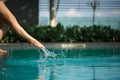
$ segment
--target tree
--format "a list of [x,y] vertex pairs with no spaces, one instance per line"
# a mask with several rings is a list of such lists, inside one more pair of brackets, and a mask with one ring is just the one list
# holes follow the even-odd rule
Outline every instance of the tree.
[[49,0],[49,8],[50,20],[50,25],[53,27],[57,26],[56,25],[56,10],[54,0]]
[[93,27],[95,24],[95,14],[97,7],[99,7],[100,2],[98,0],[95,0],[91,1],[87,4],[90,4],[90,8],[91,6],[93,10]]

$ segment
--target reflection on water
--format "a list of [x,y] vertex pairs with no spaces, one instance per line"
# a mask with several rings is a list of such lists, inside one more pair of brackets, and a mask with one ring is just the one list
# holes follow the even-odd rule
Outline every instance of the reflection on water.
[[4,66],[0,71],[0,80],[41,80],[120,80],[120,76],[119,78],[120,72],[120,49],[119,47],[117,48],[94,48],[76,49],[49,49],[49,51],[53,52],[56,54],[56,58],[50,57],[45,58],[44,54],[41,50],[38,54],[38,50],[36,49],[27,49],[21,50],[23,49],[19,49],[9,50],[10,54],[9,58],[6,62]]

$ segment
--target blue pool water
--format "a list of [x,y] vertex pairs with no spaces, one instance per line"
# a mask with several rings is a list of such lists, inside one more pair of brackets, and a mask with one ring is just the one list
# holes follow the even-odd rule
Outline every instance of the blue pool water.
[[51,57],[45,58],[42,50],[41,49],[39,53],[37,48],[25,48],[13,49],[9,49],[9,54],[10,54],[8,59],[3,66],[3,67],[0,71],[0,80],[120,80],[120,47],[114,47],[110,46],[112,47],[102,47],[90,48],[72,49],[57,49],[49,48],[48,50],[56,54],[56,57]]

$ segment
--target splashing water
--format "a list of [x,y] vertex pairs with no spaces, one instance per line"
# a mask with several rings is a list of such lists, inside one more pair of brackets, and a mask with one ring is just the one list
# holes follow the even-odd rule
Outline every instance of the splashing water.
[[[50,57],[51,57],[55,58],[56,56],[56,54],[47,50],[46,48],[41,48],[41,49],[45,54],[45,58]],[[41,55],[40,49],[38,47],[38,51]]]
[[[42,64],[43,68],[42,74],[40,73],[39,73],[39,77],[37,77],[41,80],[43,80],[47,79],[46,76],[47,78],[46,74],[47,76],[48,71],[50,68],[46,66],[48,66],[47,61],[49,58],[49,57],[53,59],[55,59],[54,62],[56,59],[56,54],[53,52],[51,52],[45,48],[41,48],[41,49],[39,47],[38,50],[38,51],[40,55],[39,58],[40,56],[39,62],[40,62],[44,63]],[[54,73],[52,70],[52,75],[50,75],[54,77],[54,74],[58,74],[55,72],[57,70],[54,70]],[[55,66],[53,67],[56,67],[54,63],[50,64]],[[42,56],[42,53],[43,51],[44,54]],[[41,68],[41,65],[37,65],[40,67]],[[54,80],[52,79],[50,78],[50,80]],[[40,70],[39,72],[41,72],[41,69]],[[42,51],[41,53],[41,51],[42,49]],[[43,58],[43,56],[44,56],[44,57]]]

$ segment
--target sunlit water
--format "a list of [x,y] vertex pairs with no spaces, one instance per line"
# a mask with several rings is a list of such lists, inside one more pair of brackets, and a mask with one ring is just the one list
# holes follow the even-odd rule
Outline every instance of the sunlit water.
[[57,49],[49,48],[47,51],[46,49],[44,50],[33,48],[35,49],[22,49],[24,48],[18,49],[10,49],[9,52],[9,57],[5,64],[4,64],[2,69],[0,71],[0,80],[120,80],[120,47],[103,47],[101,48],[90,48],[72,49]]

